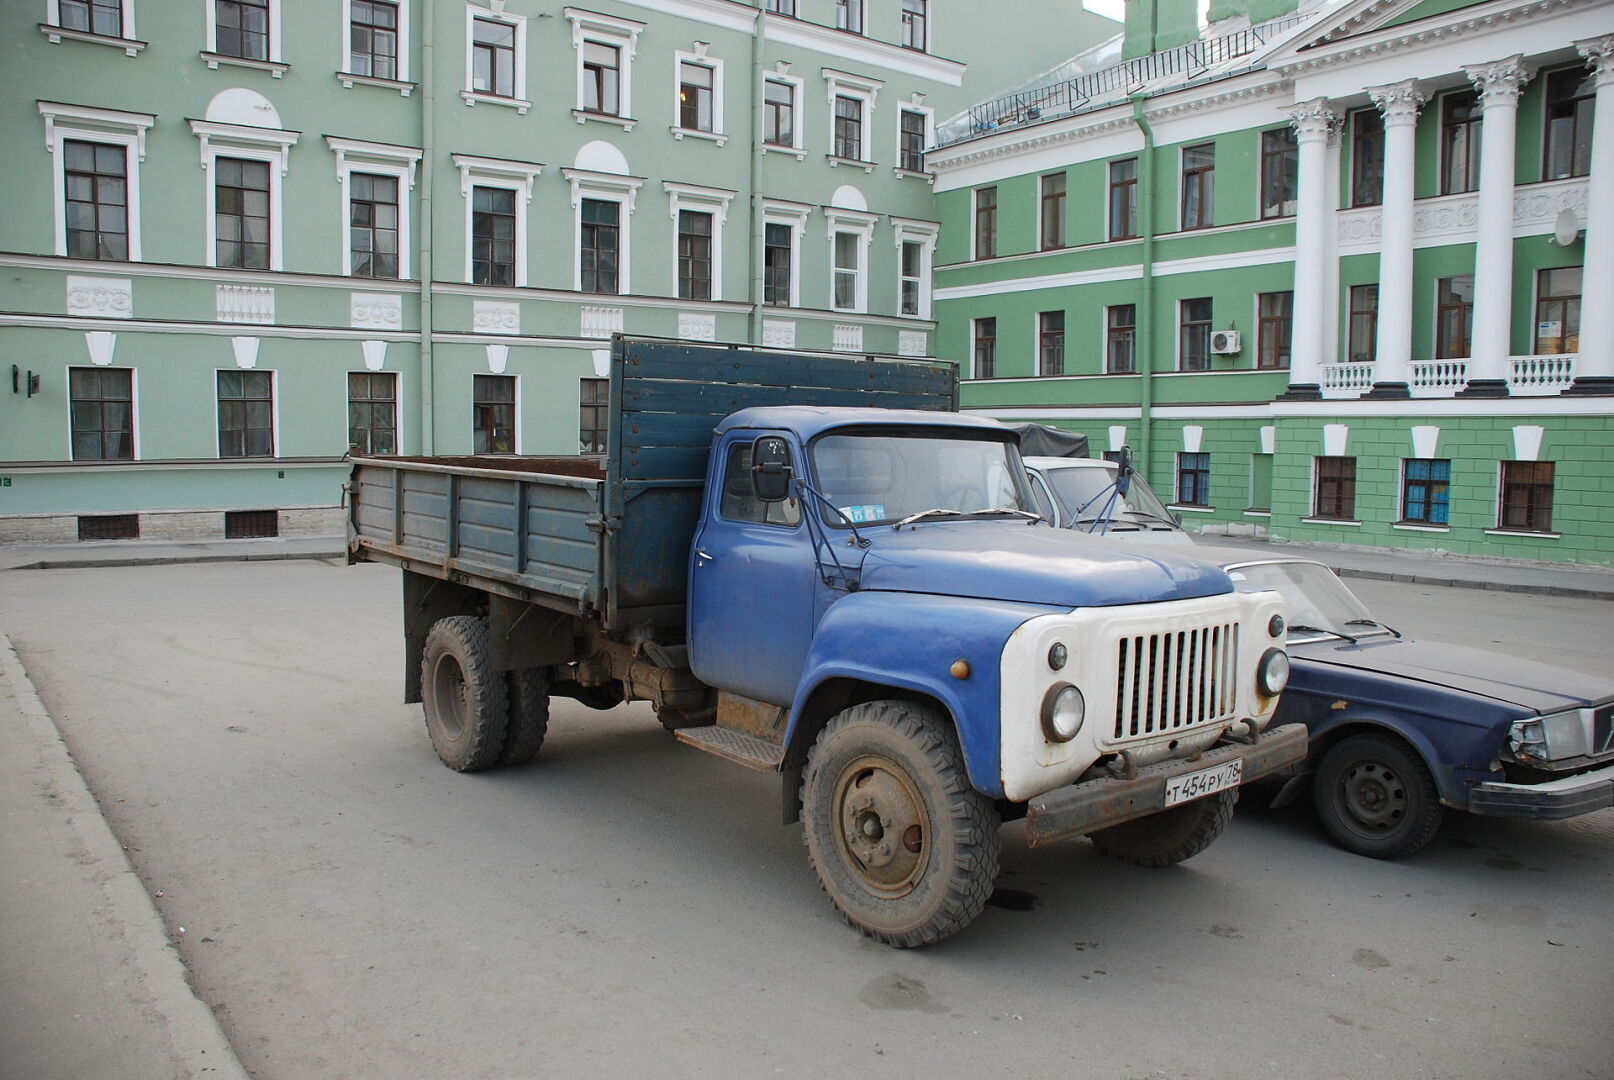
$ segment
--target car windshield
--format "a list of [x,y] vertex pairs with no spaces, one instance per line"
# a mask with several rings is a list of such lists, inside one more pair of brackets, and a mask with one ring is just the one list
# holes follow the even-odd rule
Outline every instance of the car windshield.
[[1074,525],[1078,527],[1087,526],[1108,519],[1115,526],[1175,528],[1174,520],[1149,487],[1135,478],[1124,496],[1115,497],[1115,473],[1113,469],[1092,467],[1045,468],[1044,474],[1051,487],[1064,504]]
[[1277,562],[1238,566],[1228,571],[1237,589],[1244,591],[1274,590],[1280,593],[1288,609],[1289,637],[1291,641],[1313,640],[1325,634],[1352,639],[1393,632],[1372,617],[1368,610],[1348,589],[1333,571],[1321,564],[1304,562]]
[[1022,515],[1033,509],[1016,448],[1005,436],[970,437],[936,429],[905,431],[878,429],[823,435],[812,446],[813,476],[818,489],[836,510],[822,514],[827,525],[898,523],[918,515],[944,520],[964,516]]

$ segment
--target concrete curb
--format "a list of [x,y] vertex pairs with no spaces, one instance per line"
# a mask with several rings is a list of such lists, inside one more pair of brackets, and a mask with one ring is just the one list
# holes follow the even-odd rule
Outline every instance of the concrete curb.
[[[1355,578],[1402,583],[1413,583],[1458,588],[1568,598],[1614,601],[1614,592],[1544,584],[1477,580],[1420,574],[1396,573],[1336,566],[1330,566],[1342,578]],[[1328,559],[1317,559],[1327,564]]]
[[35,742],[60,808],[87,852],[88,862],[101,868],[94,880],[121,932],[132,963],[162,1022],[162,1037],[175,1063],[190,1077],[225,1077],[231,1080],[248,1080],[248,1075],[221,1030],[211,1009],[197,998],[187,980],[187,972],[151,898],[133,868],[68,751],[60,731],[40,700],[8,637],[0,633],[0,673]]

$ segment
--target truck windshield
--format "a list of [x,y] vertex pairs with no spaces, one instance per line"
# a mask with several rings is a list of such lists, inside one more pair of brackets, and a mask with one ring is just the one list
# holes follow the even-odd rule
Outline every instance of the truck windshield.
[[830,512],[823,515],[828,525],[896,523],[930,511],[954,511],[938,515],[938,520],[961,515],[987,517],[1034,511],[1016,446],[1005,439],[960,437],[956,432],[882,430],[822,436],[812,446],[813,475],[820,491],[845,517],[845,521]]

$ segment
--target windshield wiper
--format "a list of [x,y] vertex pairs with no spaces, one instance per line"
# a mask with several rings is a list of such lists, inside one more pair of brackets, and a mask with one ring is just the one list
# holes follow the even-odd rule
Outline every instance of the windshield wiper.
[[1175,529],[1181,527],[1174,520],[1145,510],[1130,509],[1125,512],[1135,518],[1161,523]]
[[1042,514],[1017,508],[1003,507],[989,507],[968,512],[970,516],[988,514],[1003,514],[1019,516],[1025,518],[1030,522],[1041,522],[1046,520]]
[[1358,618],[1345,621],[1345,626],[1363,626],[1380,628],[1397,637],[1402,637],[1399,631],[1394,628],[1375,619],[1369,618]]
[[954,509],[944,508],[932,508],[911,514],[901,519],[894,524],[894,531],[905,525],[910,525],[925,518],[935,516],[964,516],[965,512]]
[[1359,641],[1357,637],[1329,628],[1324,628],[1302,624],[1290,624],[1288,628],[1290,632],[1309,632],[1327,634],[1343,639],[1354,645]]

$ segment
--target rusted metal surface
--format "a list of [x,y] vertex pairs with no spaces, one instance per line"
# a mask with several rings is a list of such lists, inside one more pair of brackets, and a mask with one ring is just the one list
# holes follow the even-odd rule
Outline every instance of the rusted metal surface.
[[759,701],[725,691],[718,691],[717,726],[737,731],[774,743],[781,743],[788,711],[783,707]]
[[776,771],[783,757],[784,747],[740,732],[712,725],[681,729],[674,733],[679,741],[746,767],[759,771]]
[[1025,822],[1027,841],[1033,847],[1143,817],[1164,809],[1166,780],[1173,776],[1215,766],[1243,758],[1243,784],[1304,760],[1307,744],[1306,730],[1302,724],[1291,724],[1265,732],[1255,745],[1236,744],[1215,747],[1192,760],[1173,760],[1139,768],[1131,779],[1098,779],[1072,785],[1030,799]]

